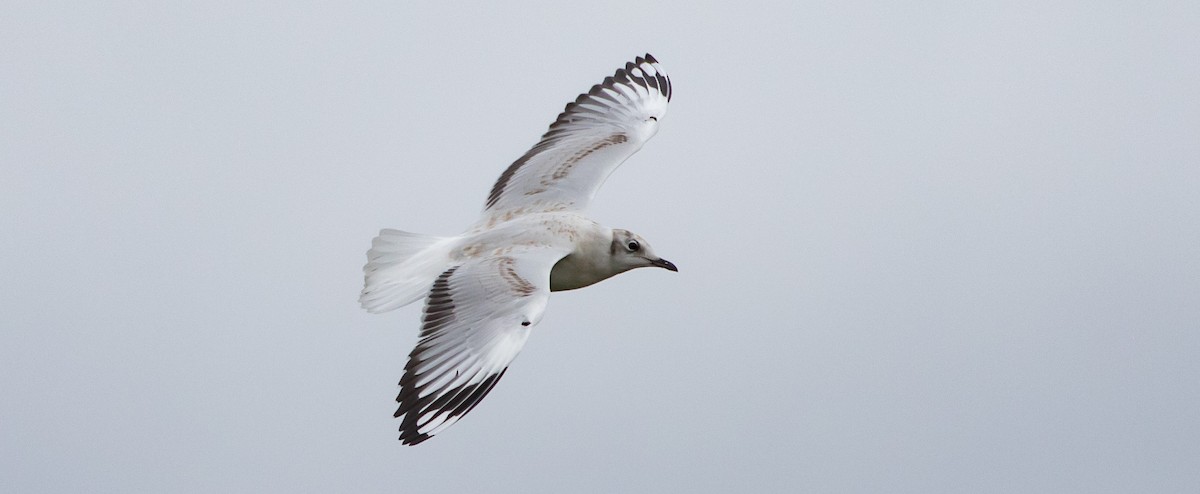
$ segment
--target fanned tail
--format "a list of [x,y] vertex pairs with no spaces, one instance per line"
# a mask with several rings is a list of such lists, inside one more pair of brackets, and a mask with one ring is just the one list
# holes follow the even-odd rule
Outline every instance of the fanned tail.
[[424,297],[435,279],[445,268],[447,261],[444,249],[438,248],[445,237],[419,234],[385,228],[373,241],[371,249],[367,253],[368,261],[364,268],[364,287],[359,299],[361,306],[370,313],[381,313],[407,305]]

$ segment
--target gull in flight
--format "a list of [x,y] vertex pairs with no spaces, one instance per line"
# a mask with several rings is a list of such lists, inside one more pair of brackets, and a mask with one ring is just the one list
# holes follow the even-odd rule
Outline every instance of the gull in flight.
[[425,298],[419,341],[410,354],[401,380],[395,417],[401,418],[400,441],[415,446],[452,425],[475,407],[499,381],[543,315],[551,292],[582,288],[635,268],[656,267],[677,271],[676,265],[656,255],[644,238],[630,231],[605,227],[582,214],[606,178],[656,133],[671,96],[671,82],[659,63],[649,54],[630,62],[566,106],[539,141],[501,174],[488,196],[481,218],[461,236],[438,237],[384,229],[373,241],[364,270],[365,281],[359,302],[366,311],[379,314]]

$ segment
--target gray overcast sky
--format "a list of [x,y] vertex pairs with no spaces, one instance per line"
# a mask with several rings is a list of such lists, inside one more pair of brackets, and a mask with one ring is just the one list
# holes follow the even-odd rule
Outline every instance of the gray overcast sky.
[[[1200,2],[862,3],[513,3],[458,8],[389,2],[349,7],[322,4],[23,2],[0,7],[0,374],[0,490],[8,492],[1200,492]],[[453,235],[474,221],[498,173],[536,141],[564,104],[638,54],[657,56],[673,77],[674,99],[657,137],[612,176],[591,211],[603,223],[640,232],[682,271],[638,270],[578,292],[556,294],[527,347],[492,394],[463,421],[417,448],[400,446],[391,412],[405,356],[416,340],[419,306],[372,316],[356,306],[366,248],[380,227]]]

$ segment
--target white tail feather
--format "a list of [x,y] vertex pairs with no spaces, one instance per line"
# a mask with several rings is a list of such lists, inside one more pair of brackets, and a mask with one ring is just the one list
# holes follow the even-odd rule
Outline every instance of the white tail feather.
[[448,265],[445,249],[439,247],[445,238],[384,228],[373,241],[371,249],[367,253],[368,261],[364,268],[364,287],[359,300],[362,307],[372,313],[384,312],[407,305],[424,297],[434,281]]

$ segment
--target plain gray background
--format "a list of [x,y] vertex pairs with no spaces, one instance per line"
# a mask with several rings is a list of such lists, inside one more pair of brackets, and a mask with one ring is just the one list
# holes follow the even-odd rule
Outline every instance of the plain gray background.
[[[1200,3],[1185,2],[788,3],[531,3],[454,7],[385,2],[348,7],[327,3],[6,3],[0,14],[0,397],[0,491],[22,492],[1199,492],[1200,470]],[[399,445],[391,400],[418,327],[419,306],[372,316],[356,306],[366,248],[380,227],[453,235],[474,221],[498,173],[536,141],[565,103],[635,56],[650,51],[674,78],[674,99],[657,137],[612,176],[591,211],[603,223],[640,232],[682,271],[638,270],[581,291],[553,295],[545,318],[502,382],[465,420],[415,449]]]

